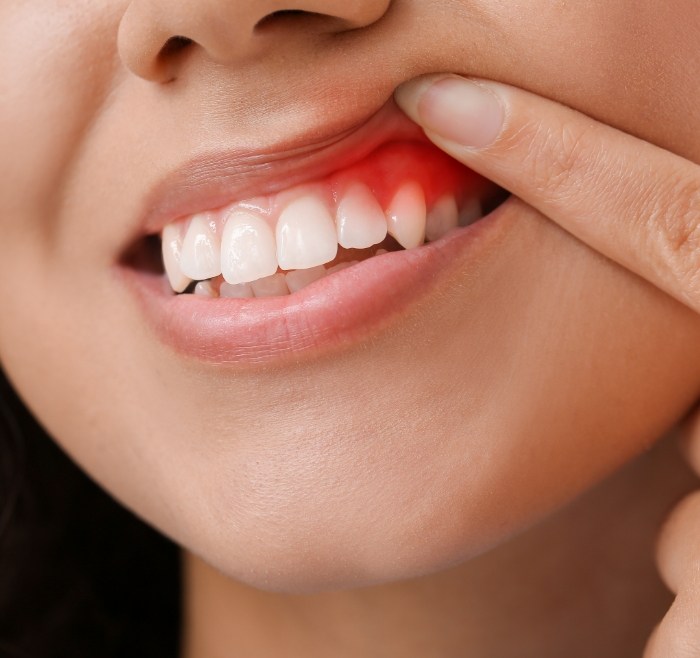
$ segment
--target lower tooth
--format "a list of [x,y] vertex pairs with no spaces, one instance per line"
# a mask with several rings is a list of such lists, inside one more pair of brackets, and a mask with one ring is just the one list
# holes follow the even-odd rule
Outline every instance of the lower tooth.
[[323,266],[316,266],[316,267],[291,271],[286,274],[286,283],[290,292],[293,293],[326,276],[327,272]]
[[464,227],[470,225],[483,216],[483,211],[481,203],[478,199],[472,198],[462,208],[459,215],[459,226]]
[[358,261],[345,261],[347,262],[342,262],[328,269],[327,272],[328,275],[341,271],[350,267],[360,262]]
[[250,284],[254,293],[257,298],[271,297],[288,295],[289,291],[284,274],[277,273],[270,276],[254,281]]
[[194,294],[198,296],[202,296],[214,298],[219,296],[211,282],[207,280],[208,281],[201,281],[197,283],[194,290]]
[[219,293],[221,298],[236,298],[240,299],[247,298],[252,298],[255,296],[251,285],[247,283],[237,284],[230,284],[225,282],[221,284]]

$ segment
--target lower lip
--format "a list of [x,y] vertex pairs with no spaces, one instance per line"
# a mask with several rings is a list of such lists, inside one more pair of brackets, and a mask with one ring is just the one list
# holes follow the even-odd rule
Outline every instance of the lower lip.
[[448,285],[453,277],[466,275],[470,261],[476,263],[480,255],[494,251],[512,203],[508,200],[486,217],[469,226],[456,230],[437,241],[415,249],[393,252],[373,257],[324,278],[289,296],[257,299],[239,299],[209,298],[192,295],[173,295],[164,277],[148,275],[126,267],[119,267],[119,276],[135,296],[149,324],[162,342],[183,356],[219,365],[256,365],[316,358],[323,354],[357,344],[377,333],[408,318],[412,310]]

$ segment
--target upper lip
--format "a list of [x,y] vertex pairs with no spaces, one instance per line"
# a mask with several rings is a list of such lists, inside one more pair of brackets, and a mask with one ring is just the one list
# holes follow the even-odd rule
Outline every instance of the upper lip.
[[255,153],[230,150],[211,151],[191,159],[169,173],[157,182],[146,196],[138,229],[140,235],[158,234],[168,224],[198,212],[217,209],[237,201],[273,193],[309,181],[317,180],[361,160],[378,147],[388,142],[398,140],[426,140],[422,130],[405,116],[391,99],[372,115],[339,132],[337,128],[331,133],[319,135],[317,129],[312,139],[301,137],[292,142],[277,148]]

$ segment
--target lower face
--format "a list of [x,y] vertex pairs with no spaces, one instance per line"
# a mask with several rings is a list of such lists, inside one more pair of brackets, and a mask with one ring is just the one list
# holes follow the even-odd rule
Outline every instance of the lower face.
[[[281,148],[303,135],[353,135],[386,108],[395,86],[418,74],[444,70],[502,80],[555,99],[697,161],[700,145],[687,109],[700,107],[693,31],[679,6],[663,10],[653,3],[589,3],[585,9],[540,1],[536,10],[494,2],[397,1],[376,25],[309,46],[292,39],[286,57],[262,57],[216,66],[195,48],[181,62],[176,82],[168,85],[141,80],[121,66],[114,40],[127,3],[115,1],[109,9],[81,0],[59,7],[49,1],[0,7],[2,54],[16,65],[1,74],[11,100],[0,108],[2,171],[0,213],[6,253],[0,265],[0,360],[22,397],[58,442],[106,489],[147,521],[230,576],[260,587],[296,591],[364,585],[436,571],[485,551],[558,507],[650,444],[686,411],[700,393],[700,362],[687,354],[700,337],[698,318],[643,281],[590,250],[514,197],[484,218],[413,249],[371,257],[283,298],[225,299],[172,293],[159,258],[152,262],[142,211],[153,189],[171,172],[226,145],[240,192],[181,213],[165,209],[161,223],[182,226],[183,243],[192,215],[262,196],[278,210],[254,206],[253,215],[278,225],[282,208],[308,186],[333,205],[341,195],[329,180],[362,182],[380,197],[388,175],[371,166],[352,174],[361,157],[351,155],[341,169],[279,176],[256,189],[254,162],[292,157]],[[448,191],[464,206],[479,185],[463,170],[440,194],[421,181],[428,212]],[[385,213],[405,181],[404,174],[379,203]],[[223,278],[212,272],[199,278],[213,280],[220,295]],[[377,155],[363,136],[357,149]],[[685,1],[685,15],[697,15],[693,0]]]

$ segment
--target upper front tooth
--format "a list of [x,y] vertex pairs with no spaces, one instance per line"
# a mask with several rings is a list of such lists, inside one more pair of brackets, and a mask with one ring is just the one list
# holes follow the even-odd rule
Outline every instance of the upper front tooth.
[[181,226],[177,224],[170,224],[163,229],[162,234],[162,251],[165,270],[169,281],[173,291],[179,293],[184,291],[188,287],[192,280],[183,273],[180,265],[182,245],[182,235]]
[[278,220],[276,229],[277,249],[277,257],[280,268],[287,270],[311,268],[332,261],[336,256],[338,248],[335,224],[325,203],[315,195],[307,195],[299,198],[289,204],[282,212]]
[[454,196],[448,195],[439,199],[433,207],[427,217],[426,232],[426,236],[428,240],[433,241],[438,239],[447,233],[452,229],[458,227],[459,212],[456,200]]
[[263,218],[251,212],[239,210],[229,216],[224,227],[221,243],[221,272],[225,280],[231,284],[251,282],[274,274],[278,268],[275,239],[272,229]]
[[215,277],[221,273],[220,242],[215,230],[215,224],[212,216],[206,212],[192,218],[183,243],[180,265],[183,273],[195,280],[202,280]]
[[338,241],[342,247],[362,249],[370,247],[383,241],[387,233],[387,225],[383,210],[369,188],[364,184],[356,183],[348,189],[338,203],[336,222]]
[[425,239],[426,219],[426,204],[423,189],[418,183],[409,182],[402,185],[397,192],[389,205],[387,212],[388,231],[404,248],[409,249],[421,245]]

